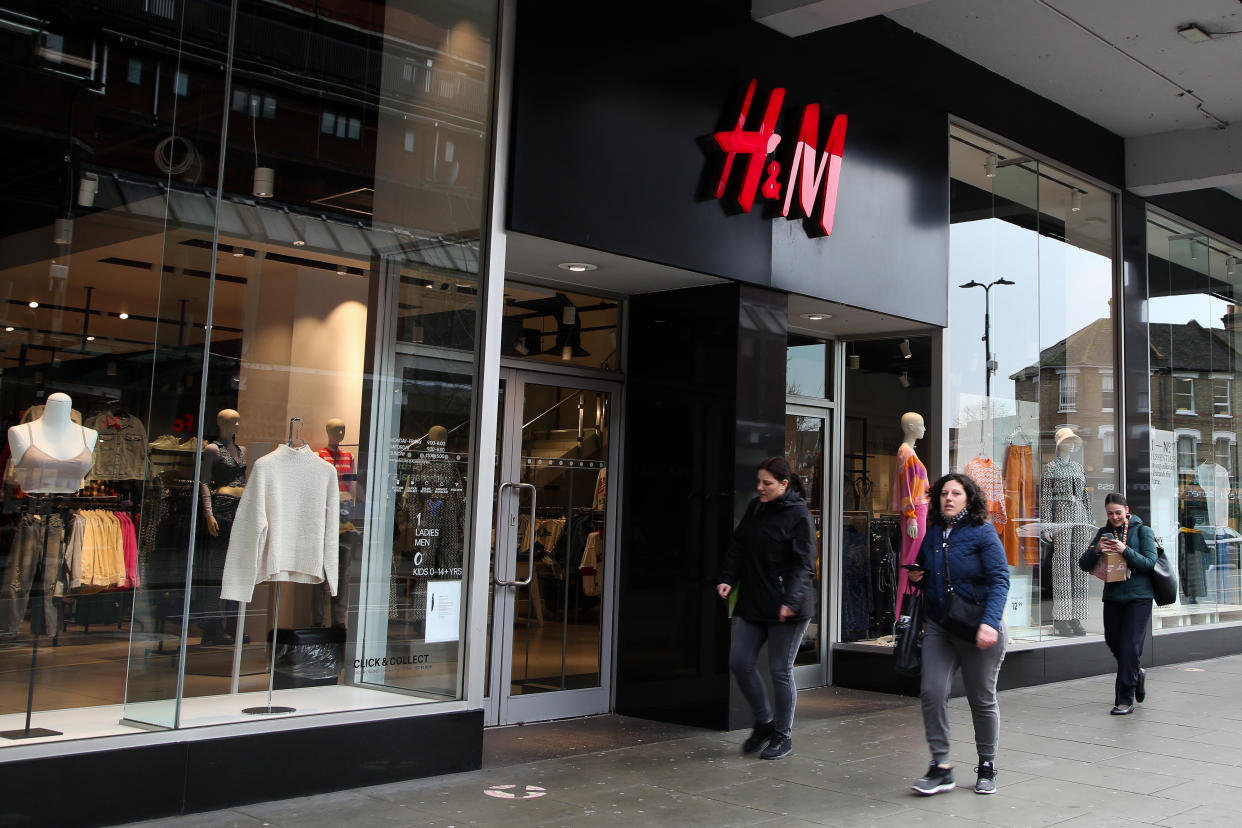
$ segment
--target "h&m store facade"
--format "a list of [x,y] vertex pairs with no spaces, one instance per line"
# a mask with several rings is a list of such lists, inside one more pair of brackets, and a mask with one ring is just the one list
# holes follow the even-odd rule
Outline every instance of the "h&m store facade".
[[[798,683],[912,692],[890,669],[891,636],[902,542],[892,485],[903,412],[920,412],[929,430],[915,448],[931,474],[967,470],[986,488],[1011,567],[1007,687],[1111,671],[1095,582],[1072,566],[1083,528],[1051,523],[1050,463],[1074,469],[1085,524],[1100,524],[1105,493],[1122,490],[1158,533],[1182,577],[1178,603],[1156,610],[1147,655],[1152,664],[1233,652],[1239,615],[1236,321],[1242,211],[1216,190],[1148,201],[1125,192],[1122,139],[880,18],[791,40],[749,20],[748,3],[649,13],[633,6],[603,29],[574,4],[101,1],[90,7],[8,2],[0,12],[8,106],[0,252],[4,291],[0,401],[6,428],[23,426],[56,391],[101,438],[82,490],[57,498],[27,495],[6,475],[0,547],[6,577],[0,648],[9,675],[0,738],[5,777],[32,795],[4,804],[13,813],[68,822],[148,817],[479,767],[484,727],[609,712],[718,728],[743,727],[744,708],[727,675],[728,623],[713,588],[719,554],[751,493],[757,461],[783,454],[807,480],[820,538],[820,608],[797,659]],[[294,579],[262,581],[244,603],[220,597],[229,558],[254,548],[247,475],[291,452],[316,453],[336,470],[335,589]],[[52,525],[90,527],[92,543],[22,541]],[[137,798],[97,772],[105,761],[153,783]],[[84,789],[78,806],[35,794],[68,772]]]

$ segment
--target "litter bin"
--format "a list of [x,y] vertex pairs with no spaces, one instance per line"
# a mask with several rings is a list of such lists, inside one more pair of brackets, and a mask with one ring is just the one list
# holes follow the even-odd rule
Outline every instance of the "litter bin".
[[346,629],[337,627],[331,628],[276,629],[276,648],[273,687],[279,689],[331,685],[338,685],[343,661]]

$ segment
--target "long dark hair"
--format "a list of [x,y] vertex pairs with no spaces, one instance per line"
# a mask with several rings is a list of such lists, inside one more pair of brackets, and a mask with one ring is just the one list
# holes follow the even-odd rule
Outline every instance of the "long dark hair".
[[928,520],[929,525],[947,525],[948,521],[940,511],[940,498],[943,487],[950,481],[956,481],[963,487],[967,498],[965,511],[971,523],[979,525],[990,521],[987,503],[978,486],[970,477],[959,473],[949,473],[938,479],[931,487]]
[[805,498],[805,490],[802,482],[797,474],[793,472],[785,458],[778,456],[774,456],[765,459],[758,464],[757,471],[767,471],[777,481],[788,481],[789,488]]

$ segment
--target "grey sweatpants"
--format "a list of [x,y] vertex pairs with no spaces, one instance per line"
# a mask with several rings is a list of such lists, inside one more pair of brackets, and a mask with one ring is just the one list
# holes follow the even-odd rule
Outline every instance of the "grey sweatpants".
[[954,672],[961,667],[966,694],[971,710],[978,756],[983,760],[992,760],[996,756],[999,727],[999,710],[996,698],[996,683],[1006,649],[1007,631],[1002,623],[997,643],[986,650],[979,650],[974,644],[955,637],[929,619],[926,623],[922,649],[921,700],[927,742],[933,759],[937,764],[947,764],[950,750],[950,729],[947,704]]

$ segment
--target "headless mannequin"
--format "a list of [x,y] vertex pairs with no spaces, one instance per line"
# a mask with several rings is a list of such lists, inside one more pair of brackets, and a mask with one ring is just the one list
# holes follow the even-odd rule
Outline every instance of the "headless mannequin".
[[[93,452],[98,438],[98,432],[72,422],[72,399],[64,393],[56,392],[48,396],[41,416],[34,421],[9,428],[8,438],[12,461],[20,479],[25,478],[32,487],[21,486],[27,493],[72,493],[81,488],[81,477],[90,469],[90,456]],[[73,480],[45,478],[40,486],[39,463],[33,463],[27,458],[27,469],[23,469],[22,460],[33,446],[47,459],[40,458],[44,466],[49,462],[62,463],[85,454],[86,460],[82,473]]]
[[196,562],[195,582],[199,590],[197,609],[202,620],[203,644],[226,644],[232,641],[226,630],[234,620],[234,615],[219,598],[221,580],[234,516],[245,485],[246,453],[235,441],[240,422],[240,413],[231,409],[222,409],[216,416],[219,438],[203,448],[200,471],[200,500],[208,536],[203,545],[203,553]]
[[[905,536],[902,541],[899,565],[914,564],[925,533],[928,504],[928,479],[926,469],[915,452],[915,442],[925,435],[924,417],[915,412],[907,412],[900,417],[904,440],[899,448],[893,487],[892,508],[901,512]],[[899,567],[897,573],[897,585],[895,617],[901,617],[901,602],[908,586],[908,571]]]

